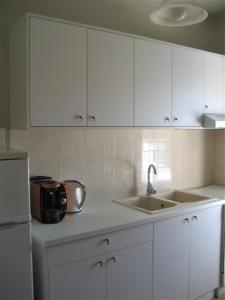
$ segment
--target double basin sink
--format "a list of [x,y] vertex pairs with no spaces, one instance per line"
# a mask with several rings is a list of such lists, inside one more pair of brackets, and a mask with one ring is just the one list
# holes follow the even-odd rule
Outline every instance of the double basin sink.
[[171,192],[156,194],[149,196],[134,197],[120,200],[115,200],[115,202],[119,203],[126,206],[152,214],[157,213],[174,208],[179,205],[195,204],[199,205],[203,202],[207,202],[212,201],[212,198],[207,197],[194,194],[184,191],[173,191]]

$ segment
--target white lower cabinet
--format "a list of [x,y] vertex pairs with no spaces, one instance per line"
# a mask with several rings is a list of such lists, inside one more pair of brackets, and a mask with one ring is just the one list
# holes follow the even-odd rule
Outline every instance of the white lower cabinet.
[[211,209],[210,209],[199,212],[193,215],[190,220],[191,222],[191,233],[190,256],[190,299],[194,299],[215,288],[219,286],[219,277],[220,255],[221,229],[221,207],[216,207]]
[[47,300],[89,300],[93,299],[104,300],[148,300],[152,299],[183,300],[197,299],[211,292],[219,286],[221,237],[221,228],[222,206],[219,205],[205,209],[197,207],[194,212],[176,216],[139,226],[79,240],[45,247],[38,241],[33,239],[34,282],[35,286],[35,299]]
[[206,294],[219,286],[220,262],[221,217],[221,206],[217,206],[209,209],[202,210],[186,216],[180,216],[155,223],[154,234],[154,248],[153,259],[154,263],[153,270],[153,299],[195,299]]
[[105,258],[101,256],[87,259],[58,267],[50,269],[49,274],[50,300],[74,299],[106,299],[106,271]]
[[49,272],[49,291],[51,300],[74,299],[72,300],[87,299],[134,299],[138,300],[143,299],[152,299],[152,242],[142,244],[133,246],[110,253],[104,256],[99,256],[87,259],[50,269]]
[[108,258],[107,269],[107,299],[111,300],[116,299],[134,299],[138,300],[143,299],[152,299],[152,241],[144,244],[134,246],[113,252]]
[[183,216],[176,217],[155,223],[154,231],[153,276],[153,295],[154,299],[188,299],[188,269],[189,261],[188,257],[189,251],[190,232],[189,225]]

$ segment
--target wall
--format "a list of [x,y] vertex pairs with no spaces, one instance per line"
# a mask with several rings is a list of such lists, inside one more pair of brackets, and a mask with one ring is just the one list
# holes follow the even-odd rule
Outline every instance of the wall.
[[215,142],[214,149],[213,168],[213,180],[215,184],[220,184],[225,185],[225,130],[217,130],[215,133]]
[[75,178],[84,182],[88,189],[90,195],[96,195],[110,199],[129,196],[146,193],[147,169],[150,163],[156,164],[158,172],[152,179],[158,191],[170,188],[186,188],[205,185],[211,183],[212,179],[213,131],[196,130],[155,129],[127,128],[82,128],[34,128],[24,131],[10,131],[10,145],[16,148],[28,150],[30,154],[30,165],[31,175],[49,175],[58,180]]

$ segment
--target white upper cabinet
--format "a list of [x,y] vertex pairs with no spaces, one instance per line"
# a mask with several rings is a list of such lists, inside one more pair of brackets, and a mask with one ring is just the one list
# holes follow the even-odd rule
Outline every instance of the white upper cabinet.
[[222,56],[216,54],[208,53],[204,53],[204,101],[205,113],[225,113],[224,92],[224,72],[223,68],[224,60]]
[[88,126],[133,126],[133,39],[129,37],[107,32],[95,30],[88,30]]
[[135,39],[135,126],[171,126],[171,83],[172,85],[171,76],[171,59],[172,53],[171,46],[154,42],[139,39]]
[[225,113],[224,72],[224,57],[219,55],[176,45],[133,37],[118,32],[112,32],[100,28],[99,30],[92,27],[32,14],[25,14],[12,29],[10,35],[10,128],[23,129],[30,127],[61,126],[115,126],[198,127],[202,126],[202,117],[204,112],[213,113]]
[[79,126],[86,125],[87,103],[87,29],[81,27],[43,19],[32,17],[30,19],[30,112],[30,126]]
[[195,127],[202,126],[203,102],[203,56],[201,52],[195,50],[174,46],[173,49],[173,126],[186,126]]

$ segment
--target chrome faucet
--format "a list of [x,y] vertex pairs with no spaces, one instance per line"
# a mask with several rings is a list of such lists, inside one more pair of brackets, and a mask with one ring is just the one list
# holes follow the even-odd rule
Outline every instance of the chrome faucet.
[[156,166],[155,168],[154,164],[150,164],[148,168],[148,175],[147,190],[147,196],[149,196],[156,193],[156,189],[154,189],[150,181],[150,173],[152,168],[155,175],[157,174]]

